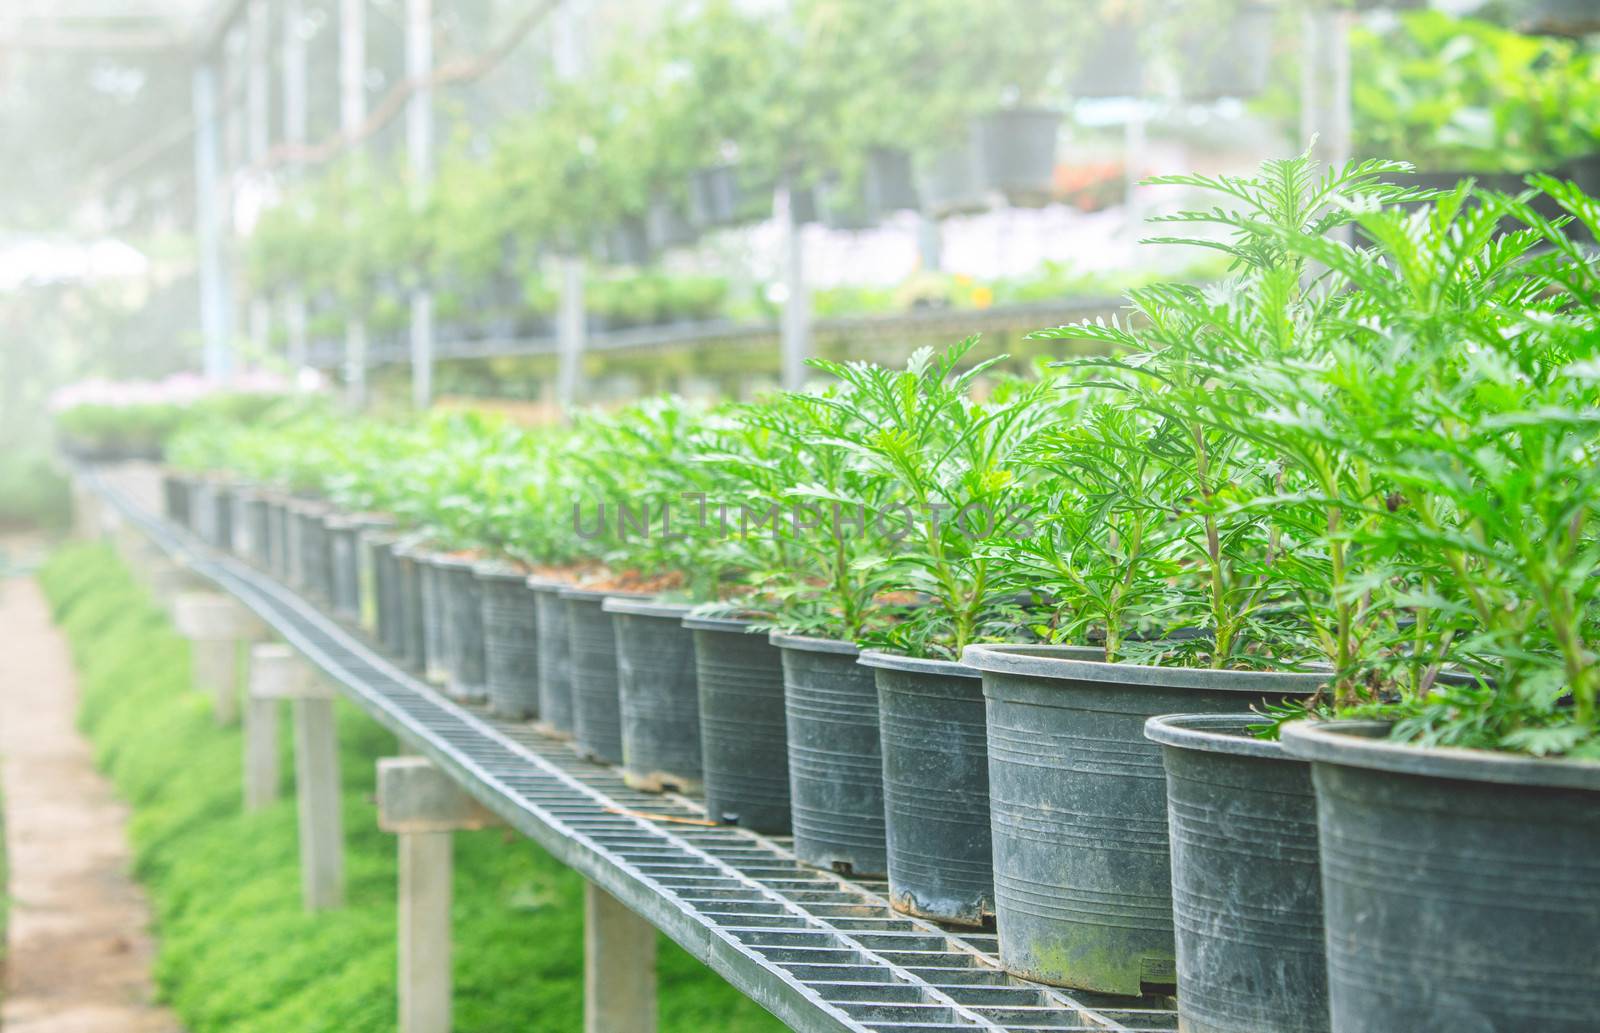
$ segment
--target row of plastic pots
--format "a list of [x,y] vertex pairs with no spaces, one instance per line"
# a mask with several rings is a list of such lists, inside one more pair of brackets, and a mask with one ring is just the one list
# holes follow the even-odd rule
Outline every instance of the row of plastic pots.
[[1385,744],[1370,726],[1291,726],[1282,744],[1251,737],[1252,707],[1315,692],[1321,675],[1155,668],[1103,663],[1092,649],[1011,645],[969,646],[960,663],[860,652],[849,643],[752,632],[747,622],[693,615],[684,607],[529,578],[509,567],[431,553],[380,520],[344,517],[320,503],[195,483],[191,513],[198,534],[255,562],[351,623],[361,621],[365,579],[378,643],[398,662],[507,717],[534,719],[593,759],[618,764],[635,787],[703,792],[709,815],[764,833],[791,834],[800,860],[860,877],[887,875],[895,908],[935,920],[976,926],[994,915],[1004,967],[1028,979],[1111,994],[1179,990],[1181,1026],[1190,1032],[1591,1030],[1600,1000],[1589,957],[1600,933],[1600,859],[1595,854],[1600,778],[1506,757],[1486,774],[1481,760]]

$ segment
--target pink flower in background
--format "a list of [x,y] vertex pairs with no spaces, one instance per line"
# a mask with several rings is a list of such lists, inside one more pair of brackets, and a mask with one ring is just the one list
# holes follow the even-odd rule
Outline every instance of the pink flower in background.
[[103,379],[91,379],[63,386],[52,393],[49,404],[52,411],[58,412],[88,405],[119,407],[142,405],[165,405],[186,406],[206,397],[227,394],[287,394],[294,390],[294,385],[288,378],[268,370],[247,370],[225,380],[209,379],[194,373],[180,373],[158,380],[115,381]]

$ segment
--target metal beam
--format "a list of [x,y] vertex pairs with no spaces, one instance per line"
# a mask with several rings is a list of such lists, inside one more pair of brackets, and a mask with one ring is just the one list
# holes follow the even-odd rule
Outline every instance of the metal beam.
[[193,72],[193,102],[195,127],[196,210],[201,324],[204,350],[204,373],[209,379],[225,378],[231,372],[230,333],[232,321],[229,285],[223,267],[217,113],[217,69],[211,61],[201,61]]
[[[434,128],[433,91],[429,81],[433,68],[432,0],[406,0],[406,74],[409,79],[422,84],[409,96],[407,112],[407,142],[413,202],[419,208],[426,204],[434,173]],[[410,302],[411,316],[412,400],[415,408],[423,409],[431,405],[434,343],[433,295],[425,281],[412,292]]]
[[[340,0],[340,64],[339,68],[341,131],[349,141],[355,139],[365,118],[366,32],[365,0]],[[350,407],[360,409],[366,402],[366,365],[367,335],[364,314],[348,313],[346,328],[346,398]]]

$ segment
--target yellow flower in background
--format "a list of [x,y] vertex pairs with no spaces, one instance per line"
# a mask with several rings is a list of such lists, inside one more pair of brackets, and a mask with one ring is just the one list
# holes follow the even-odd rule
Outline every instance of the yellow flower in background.
[[989,287],[980,285],[973,290],[971,295],[973,307],[980,309],[986,309],[994,303],[994,291]]
[[970,286],[974,282],[971,276],[964,274],[957,274],[952,278],[956,284],[963,287]]

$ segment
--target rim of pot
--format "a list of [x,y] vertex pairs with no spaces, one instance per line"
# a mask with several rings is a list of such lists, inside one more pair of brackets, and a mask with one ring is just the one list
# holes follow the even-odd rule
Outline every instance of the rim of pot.
[[470,571],[480,561],[470,556],[456,556],[440,552],[435,552],[428,557],[429,561],[439,568],[455,571],[464,570]]
[[982,671],[1054,680],[1113,682],[1131,687],[1185,688],[1213,691],[1235,691],[1249,695],[1313,693],[1328,681],[1328,672],[1247,671],[1204,668],[1165,667],[1104,661],[1099,650],[1087,647],[1020,644],[982,644],[967,646],[962,655],[963,662]]
[[917,658],[876,650],[861,651],[856,662],[867,667],[906,672],[945,676],[966,677],[976,679],[981,678],[981,671],[969,666],[963,662],[929,658]]
[[473,566],[473,574],[480,579],[511,583],[524,583],[527,577],[526,572],[511,562],[497,557],[477,562]]
[[571,587],[570,583],[537,574],[525,576],[524,582],[529,589],[538,592],[546,592],[557,594]]
[[1392,742],[1386,738],[1391,725],[1380,721],[1323,721],[1301,720],[1284,725],[1282,734],[1284,748],[1292,756],[1307,760],[1416,776],[1522,786],[1600,791],[1600,762],[1536,757],[1471,748],[1426,746]]
[[631,594],[608,594],[602,604],[602,609],[606,612],[634,616],[653,617],[679,621],[691,611],[695,604],[685,603],[675,603],[654,597],[642,597]]
[[1257,739],[1248,733],[1249,726],[1260,725],[1265,719],[1260,715],[1248,712],[1218,714],[1171,714],[1152,717],[1145,722],[1144,733],[1146,738],[1161,745],[1188,750],[1269,759],[1289,759],[1281,741]]
[[787,634],[772,630],[769,634],[769,642],[775,646],[804,651],[854,656],[858,656],[860,652],[859,647],[850,642],[839,640]]
[[642,593],[630,593],[613,590],[598,590],[568,585],[562,587],[559,593],[562,598],[572,600],[604,603],[606,599],[631,597],[642,598],[649,598]]
[[682,622],[684,627],[691,630],[713,631],[736,634],[763,634],[754,630],[755,625],[765,623],[759,618],[742,618],[701,614],[695,614],[691,612],[683,617]]

